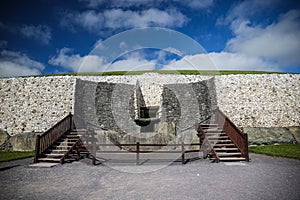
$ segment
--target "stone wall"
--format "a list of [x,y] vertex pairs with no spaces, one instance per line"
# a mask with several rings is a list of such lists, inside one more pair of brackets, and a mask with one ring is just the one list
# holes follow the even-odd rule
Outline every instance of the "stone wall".
[[263,75],[240,75],[218,76],[215,79],[218,103],[219,108],[235,123],[240,127],[279,127],[300,126],[300,74],[265,74]]
[[[203,76],[158,75],[151,75],[132,76],[88,77],[78,77],[64,76],[16,78],[0,79],[0,128],[11,137],[25,134],[24,141],[48,129],[60,120],[70,112],[78,116],[77,121],[81,123],[80,117],[85,118],[87,122],[101,126],[111,126],[120,131],[138,132],[141,128],[135,124],[133,120],[136,116],[136,102],[134,102],[134,92],[137,88],[136,83],[140,80],[140,90],[147,106],[160,106],[159,117],[164,116],[174,117],[179,116],[192,116],[186,118],[190,123],[205,118],[210,110],[217,105],[230,119],[240,127],[300,127],[300,74],[236,75],[216,76],[214,80]],[[183,120],[177,120],[182,122],[177,128],[185,128],[191,125]],[[105,100],[101,98],[111,98],[115,103],[102,105]],[[191,90],[197,102],[193,100],[187,103],[189,94]],[[192,109],[196,104],[200,106],[196,110],[200,111],[198,116]],[[170,111],[173,103],[175,107],[180,107],[180,111]],[[112,114],[114,117],[113,121],[109,121]],[[105,93],[105,88],[111,92]],[[152,83],[160,83],[155,85]],[[206,91],[210,91],[209,95]]]
[[134,120],[135,116],[134,95],[135,89],[135,85],[126,84],[122,83],[98,83],[96,93],[96,97],[95,101],[96,105],[96,112],[98,119],[98,123],[102,126],[106,128],[120,132],[132,133],[139,132],[140,128],[135,124]]
[[73,111],[74,90],[75,78],[66,76],[62,77],[56,76],[58,77],[38,77],[18,78],[0,79],[0,128],[7,132],[11,136],[25,133],[36,132],[43,132],[56,123],[69,113]]
[[177,84],[172,84],[164,85],[162,95],[163,119],[168,122],[175,122],[178,131],[188,128],[192,126],[197,122],[201,121],[205,119],[211,115],[211,111],[215,109],[217,105],[216,93],[214,85],[214,79],[212,78],[210,79],[191,83],[183,84],[185,83]]

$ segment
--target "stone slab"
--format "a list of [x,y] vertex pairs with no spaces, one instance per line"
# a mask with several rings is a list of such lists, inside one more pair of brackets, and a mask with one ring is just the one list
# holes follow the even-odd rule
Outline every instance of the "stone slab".
[[36,163],[29,165],[30,167],[45,168],[50,168],[55,166],[59,164],[60,163],[52,163],[43,162],[39,163]]
[[293,135],[298,144],[300,144],[300,127],[290,127],[288,128],[289,130]]
[[261,145],[280,144],[289,144],[296,143],[296,142],[295,138],[288,128],[282,127],[283,128],[275,127],[271,128],[259,127],[245,127],[244,126],[243,131],[248,134],[248,138],[250,146],[251,145]]

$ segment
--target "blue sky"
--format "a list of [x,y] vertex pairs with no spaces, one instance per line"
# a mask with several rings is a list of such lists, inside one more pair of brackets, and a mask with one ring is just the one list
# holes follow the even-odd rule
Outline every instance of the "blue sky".
[[[216,0],[119,0],[34,0],[0,0],[0,77],[86,71],[100,71],[104,69],[108,71],[121,70],[164,69],[191,69],[188,63],[192,62],[198,69],[279,71],[290,72],[300,72],[300,4],[295,1],[265,0],[228,1]],[[112,61],[99,52],[93,55],[96,47],[113,44],[106,41],[118,34],[124,38],[117,46],[121,49],[127,47],[130,40],[138,39],[139,33],[134,34],[129,38],[121,34],[125,31],[147,27],[157,27],[169,29],[186,36],[200,44],[204,51],[193,51],[176,54],[178,49],[171,51],[176,45],[181,44],[176,35],[170,36],[171,45],[163,48],[158,47],[146,48],[126,49]],[[159,38],[156,42],[164,42],[165,39]]]

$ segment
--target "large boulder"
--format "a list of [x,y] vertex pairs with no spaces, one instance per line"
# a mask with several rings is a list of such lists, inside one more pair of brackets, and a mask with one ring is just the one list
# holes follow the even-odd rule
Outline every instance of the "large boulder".
[[0,130],[0,150],[12,150],[12,147],[9,141],[10,137],[10,135],[5,131],[1,129]]
[[297,127],[293,126],[295,127],[290,127],[288,128],[289,130],[293,135],[298,144],[300,144],[300,127]]
[[12,149],[10,150],[15,151],[31,151],[35,150],[35,145],[36,133],[26,133],[24,134],[20,134],[12,136],[9,139],[9,144],[10,142]]
[[289,130],[288,128],[280,127],[273,128],[257,127],[244,127],[242,130],[248,134],[248,140],[250,145],[261,145],[280,144],[289,144],[296,143],[295,137],[293,135]]

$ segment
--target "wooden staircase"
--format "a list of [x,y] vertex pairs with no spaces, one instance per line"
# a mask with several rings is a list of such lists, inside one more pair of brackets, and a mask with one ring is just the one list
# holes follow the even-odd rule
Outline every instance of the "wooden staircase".
[[242,153],[240,151],[226,133],[221,130],[223,129],[216,124],[200,124],[206,136],[207,140],[211,145],[215,153],[214,155],[211,151],[209,154],[210,159],[216,161],[216,160],[221,161],[246,161],[246,157],[242,157]]
[[36,142],[34,162],[53,162],[62,163],[76,159],[78,160],[80,159],[80,155],[82,151],[87,152],[83,145],[83,144],[80,138],[86,131],[85,129],[75,129],[73,118],[73,114],[70,114],[64,118],[44,133],[36,136]]
[[248,139],[247,134],[242,132],[230,121],[228,117],[226,117],[224,113],[217,108],[214,112],[213,115],[212,123],[206,123],[208,124],[202,123],[198,124],[198,136],[202,138],[202,149],[204,153],[204,158],[208,157],[212,160],[216,162],[225,161],[229,162],[230,161],[249,161],[248,148]]
[[49,147],[46,151],[41,154],[37,160],[39,162],[55,162],[62,163],[74,160],[79,160],[80,158],[80,153],[82,146],[82,142],[80,138],[83,135],[80,135],[86,131],[87,130],[71,130],[73,131],[69,131],[61,136],[54,144]]

